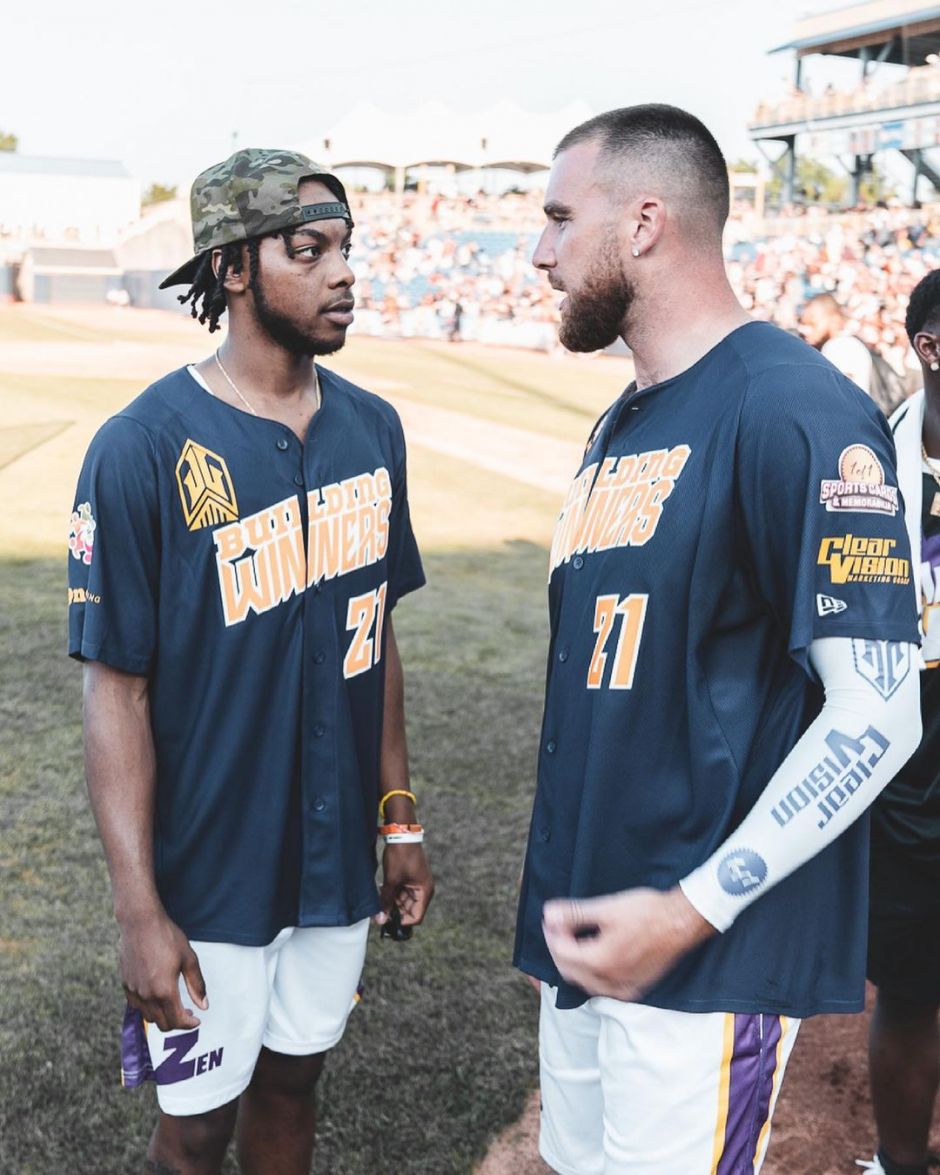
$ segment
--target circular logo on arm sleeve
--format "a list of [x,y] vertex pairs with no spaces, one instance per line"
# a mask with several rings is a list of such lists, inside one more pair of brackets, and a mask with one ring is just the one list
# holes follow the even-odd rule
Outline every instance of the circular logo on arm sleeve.
[[898,508],[898,487],[886,484],[884,468],[874,451],[866,444],[856,443],[847,446],[842,450],[838,462],[838,479],[823,479],[820,484],[820,504],[824,504],[828,512],[857,512],[896,515]]
[[884,470],[876,455],[868,446],[861,444],[853,444],[843,450],[839,459],[839,474],[842,482],[869,485],[883,485],[885,481]]
[[752,850],[745,848],[731,850],[721,861],[718,868],[718,879],[721,886],[726,892],[734,896],[742,896],[756,889],[765,881],[767,874],[767,866],[762,857]]

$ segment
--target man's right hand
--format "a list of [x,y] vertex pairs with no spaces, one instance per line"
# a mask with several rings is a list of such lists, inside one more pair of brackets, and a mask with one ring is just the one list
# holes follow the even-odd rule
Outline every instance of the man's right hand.
[[122,984],[129,1004],[140,1011],[146,1020],[153,1023],[163,1032],[199,1027],[200,1020],[181,1002],[178,979],[182,973],[189,994],[196,1006],[203,1011],[208,1009],[205,984],[197,957],[185,935],[163,911],[143,918],[122,921],[119,952]]

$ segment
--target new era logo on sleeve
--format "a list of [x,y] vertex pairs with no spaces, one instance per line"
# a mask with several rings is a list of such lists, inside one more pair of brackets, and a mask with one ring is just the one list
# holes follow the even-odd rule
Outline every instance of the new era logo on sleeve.
[[838,614],[846,610],[848,606],[846,602],[840,599],[823,594],[816,594],[816,600],[817,610],[820,617],[828,616]]

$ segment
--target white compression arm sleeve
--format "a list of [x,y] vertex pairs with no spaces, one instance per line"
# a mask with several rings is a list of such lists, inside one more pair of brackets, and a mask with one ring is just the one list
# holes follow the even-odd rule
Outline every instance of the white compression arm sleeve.
[[708,922],[723,932],[749,904],[827,846],[867,808],[913,753],[921,738],[918,648],[911,644],[838,637],[818,639],[809,648],[809,658],[825,689],[825,702],[822,710],[777,770],[745,819],[710,858],[679,883],[687,899]]

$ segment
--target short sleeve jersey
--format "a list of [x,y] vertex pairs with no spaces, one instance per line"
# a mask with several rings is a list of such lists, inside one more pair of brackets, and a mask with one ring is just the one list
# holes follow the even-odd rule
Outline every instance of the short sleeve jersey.
[[[711,856],[747,813],[821,706],[824,697],[807,661],[810,643],[827,635],[859,638],[862,657],[875,640],[918,641],[910,555],[898,494],[893,443],[886,421],[870,400],[810,347],[767,323],[740,326],[682,375],[638,392],[629,388],[597,427],[558,518],[550,555],[550,646],[537,786],[520,901],[514,961],[521,969],[558,987],[559,1007],[578,1006],[586,993],[562,981],[544,942],[540,914],[547,898],[597,896],[639,886],[668,889]],[[689,955],[645,996],[644,1003],[677,1010],[777,1012],[798,1016],[860,1007],[864,981],[868,826],[864,817],[813,860],[752,903],[729,929]]]
[[923,733],[919,747],[876,801],[873,810],[872,842],[893,847],[935,879],[940,871],[940,486],[926,468],[922,473],[921,551],[918,570],[922,604],[921,620],[924,636],[922,651],[925,667],[921,674],[921,709]]
[[320,368],[322,402],[303,443],[279,422],[251,416],[213,397],[183,368],[158,381],[103,426],[91,443],[79,479],[69,537],[69,652],[148,679],[151,722],[156,755],[155,868],[158,890],[167,911],[191,939],[263,946],[285,926],[346,925],[377,912],[375,838],[384,688],[385,619],[400,597],[424,584],[424,576],[410,522],[403,433],[391,405]]

